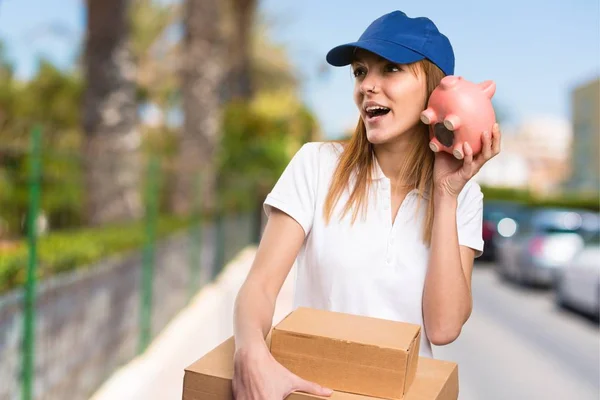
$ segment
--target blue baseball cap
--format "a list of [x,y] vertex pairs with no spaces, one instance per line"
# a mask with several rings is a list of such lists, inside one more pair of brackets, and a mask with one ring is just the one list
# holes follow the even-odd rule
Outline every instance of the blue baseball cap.
[[345,66],[351,64],[354,59],[354,52],[358,48],[372,52],[392,62],[400,64],[407,64],[421,60],[425,58],[435,64],[447,75],[453,75],[455,63],[454,53],[449,39],[439,31],[435,24],[429,19],[425,17],[412,18],[400,11],[394,11],[380,17],[371,23],[360,37],[358,41],[341,45],[330,50],[326,57],[328,63],[337,67]]

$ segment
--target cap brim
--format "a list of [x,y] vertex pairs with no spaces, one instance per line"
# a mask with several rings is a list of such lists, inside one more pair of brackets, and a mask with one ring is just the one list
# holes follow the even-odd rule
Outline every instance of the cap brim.
[[373,53],[392,62],[400,64],[406,64],[418,61],[424,59],[424,56],[412,50],[400,45],[391,42],[378,40],[374,39],[370,39],[346,44],[338,46],[330,50],[327,54],[326,59],[328,63],[334,66],[339,67],[345,66],[350,64],[354,61],[356,48],[362,49]]

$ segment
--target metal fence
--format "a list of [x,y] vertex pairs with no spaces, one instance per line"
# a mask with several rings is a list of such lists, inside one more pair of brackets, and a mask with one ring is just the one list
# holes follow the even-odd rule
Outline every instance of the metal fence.
[[40,264],[39,249],[41,239],[37,233],[38,212],[43,194],[40,184],[43,173],[41,133],[39,128],[32,131],[28,173],[27,252],[26,264],[19,267],[27,270],[25,283],[0,297],[0,399],[86,399],[120,366],[144,351],[152,340],[187,303],[202,286],[213,279],[224,265],[244,247],[256,241],[256,228],[251,213],[217,214],[207,218],[191,215],[188,223],[167,234],[158,235],[158,225],[161,217],[158,208],[160,180],[153,178],[159,175],[160,160],[150,159],[147,172],[145,216],[140,228],[143,235],[142,245],[64,272],[53,274],[38,282]]

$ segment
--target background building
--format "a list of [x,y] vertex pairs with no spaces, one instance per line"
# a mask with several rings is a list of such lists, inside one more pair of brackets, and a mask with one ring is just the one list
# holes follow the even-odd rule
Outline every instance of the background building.
[[571,149],[571,174],[564,188],[569,191],[599,193],[600,189],[600,167],[599,163],[600,155],[600,77],[573,88],[571,95],[573,138]]
[[538,195],[550,195],[555,194],[561,190],[562,183],[570,176],[569,150],[571,146],[572,130],[569,121],[552,116],[537,116],[529,118],[513,128],[507,126],[502,129],[502,149],[501,153],[485,165],[475,178],[480,184],[498,187],[516,188],[527,189]]

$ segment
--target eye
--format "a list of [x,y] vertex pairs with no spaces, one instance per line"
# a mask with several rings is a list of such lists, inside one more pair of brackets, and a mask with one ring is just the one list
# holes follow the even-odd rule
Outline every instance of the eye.
[[355,78],[361,77],[362,76],[366,74],[366,70],[365,68],[361,66],[358,66],[353,69],[353,74]]
[[390,64],[386,64],[385,68],[385,72],[400,72],[401,70],[400,66],[396,65],[398,64],[388,63]]

